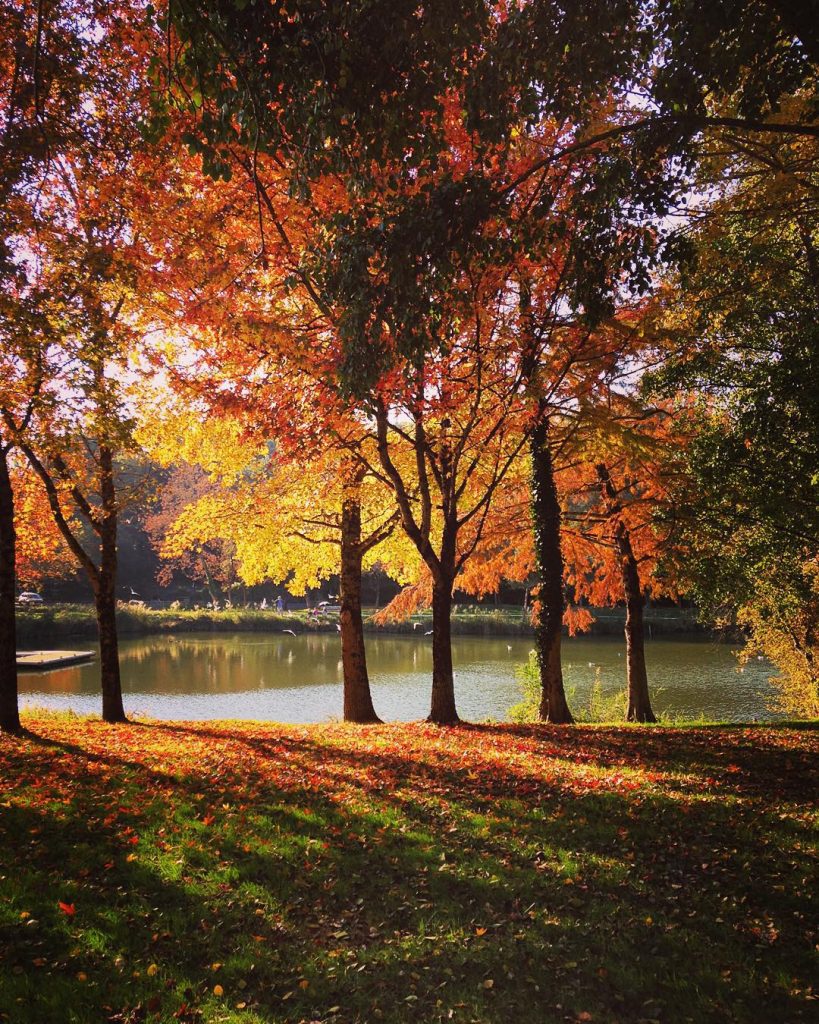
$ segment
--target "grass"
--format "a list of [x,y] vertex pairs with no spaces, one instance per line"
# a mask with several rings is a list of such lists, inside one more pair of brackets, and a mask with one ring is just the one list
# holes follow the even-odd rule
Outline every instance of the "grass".
[[[236,608],[215,610],[202,609],[192,610],[163,609],[157,610],[135,606],[119,606],[117,613],[118,632],[121,636],[213,631],[218,632],[279,631],[297,624],[300,630],[335,630],[335,620],[330,616],[308,617],[306,611],[282,613],[269,609],[265,610]],[[50,605],[35,611],[23,610],[17,612],[18,644],[22,646],[47,640],[73,636],[97,637],[96,619],[93,607],[84,605]]]
[[485,726],[447,730],[425,725],[371,727],[150,723],[113,727],[72,715],[27,715],[25,738],[0,738],[0,1020],[7,1022],[243,1022],[538,1022],[795,1022],[815,1019],[816,875],[814,812],[819,731],[809,728],[628,729]]
[[[604,691],[599,666],[585,704],[579,703],[574,685],[566,688],[566,695],[576,721],[582,723],[603,723],[608,724],[625,723],[628,703],[627,690],[621,689]],[[521,723],[538,721],[541,687],[537,651],[531,650],[526,663],[516,668],[516,676],[521,689],[523,700],[509,709],[510,720]]]
[[[170,609],[159,610],[122,604],[116,614],[121,636],[212,631],[216,632],[279,631],[297,624],[300,630],[336,631],[337,615],[308,616],[305,609],[282,614],[273,609],[247,609],[243,608],[182,610]],[[20,647],[68,637],[96,637],[96,621],[93,607],[89,605],[47,605],[37,609],[19,609],[17,613],[18,640]],[[498,609],[473,605],[455,604],[452,617],[453,635],[513,636],[532,636],[531,625],[520,607],[505,606]],[[647,609],[645,618],[654,636],[700,632],[692,612],[687,609]],[[591,632],[596,635],[622,635],[624,611],[621,607],[595,610],[596,621]],[[416,622],[426,630],[431,628],[432,620],[430,612],[412,616],[410,620],[381,626],[365,620],[365,629],[373,632],[414,634]]]

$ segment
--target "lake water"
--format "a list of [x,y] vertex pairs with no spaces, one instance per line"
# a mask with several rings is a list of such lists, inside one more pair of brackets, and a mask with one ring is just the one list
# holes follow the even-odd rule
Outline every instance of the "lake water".
[[[161,719],[255,719],[288,722],[319,722],[342,716],[340,639],[335,634],[302,635],[243,633],[143,637],[121,641],[121,660],[126,712]],[[773,670],[768,663],[755,660],[741,669],[731,647],[704,640],[661,640],[647,642],[647,661],[655,711],[685,717],[740,721],[777,718],[766,705],[773,691],[768,681]],[[462,718],[474,721],[508,719],[509,708],[521,700],[521,688],[514,669],[526,661],[532,644],[530,639],[459,637],[453,640],[457,706]],[[427,716],[432,665],[430,637],[367,636],[368,661],[375,709],[384,720],[414,720]],[[588,705],[590,691],[598,678],[605,695],[625,687],[625,644],[614,638],[571,638],[564,644],[564,673],[571,704],[576,710]],[[20,674],[21,705],[100,713],[98,666],[92,663],[45,672]],[[77,642],[77,649],[91,649],[87,643]]]

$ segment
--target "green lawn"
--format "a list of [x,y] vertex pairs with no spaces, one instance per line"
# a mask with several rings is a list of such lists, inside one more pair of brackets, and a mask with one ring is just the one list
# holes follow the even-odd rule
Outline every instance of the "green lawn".
[[422,725],[370,727],[152,723],[112,727],[70,715],[28,715],[29,736],[0,742],[0,1020],[24,1024],[59,1022],[475,1022],[793,1022],[816,1020],[816,884],[815,811],[819,731],[776,727],[666,729],[485,726],[449,730]]

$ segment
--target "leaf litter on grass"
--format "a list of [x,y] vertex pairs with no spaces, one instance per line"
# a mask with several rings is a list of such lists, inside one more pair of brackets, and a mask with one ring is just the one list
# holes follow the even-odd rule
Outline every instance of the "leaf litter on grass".
[[817,733],[782,728],[677,729],[385,726],[281,726],[231,723],[106,725],[43,713],[27,716],[28,737],[0,740],[0,770],[4,783],[0,846],[4,913],[0,925],[0,1021],[56,1021],[70,1005],[76,1020],[291,1021],[681,1021],[808,1020],[815,1005],[811,981],[816,938],[811,883],[816,867],[811,798],[816,782]]

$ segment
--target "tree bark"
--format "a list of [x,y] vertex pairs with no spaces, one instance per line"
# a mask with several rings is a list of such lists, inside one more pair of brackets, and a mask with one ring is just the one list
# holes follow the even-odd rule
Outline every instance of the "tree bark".
[[452,580],[440,574],[433,582],[433,632],[432,641],[433,669],[431,708],[428,721],[438,724],[451,725],[459,722],[455,701],[451,641]]
[[113,455],[107,448],[100,448],[100,490],[102,509],[102,518],[99,529],[100,543],[100,563],[94,586],[100,649],[100,662],[102,701],[102,717],[104,722],[115,723],[127,721],[124,710],[121,683],[116,615],[117,551],[117,519],[116,496],[113,474]]
[[627,720],[641,722],[657,722],[650,702],[644,646],[644,599],[641,591],[637,564],[633,557],[629,561],[623,560],[623,579],[627,608],[625,631],[627,654],[628,705],[627,712]]
[[15,610],[16,570],[16,537],[14,523],[14,501],[7,461],[7,451],[4,447],[0,452],[0,731],[18,733],[21,729],[18,704],[18,689],[16,659],[16,614]]
[[549,444],[549,417],[541,402],[531,440],[532,475],[531,480],[532,504],[536,569],[539,581],[539,612],[536,624],[536,640],[542,692],[538,715],[542,721],[557,724],[572,724],[574,720],[566,699],[561,666],[561,645],[564,605],[563,582],[563,561],[560,539],[561,517]]
[[627,655],[627,686],[628,696],[627,721],[656,722],[649,695],[644,643],[644,597],[640,581],[638,563],[634,553],[628,528],[622,518],[622,507],[607,468],[602,464],[597,466],[597,473],[608,512],[614,523],[613,537],[620,564],[621,575],[626,603],[626,615],[625,632]]
[[[379,458],[382,466],[394,489],[402,525],[429,569],[433,583],[433,676],[430,714],[427,721],[442,724],[457,724],[459,720],[455,704],[451,646],[451,620],[452,590],[456,572],[457,534],[459,526],[457,512],[457,490],[453,476],[450,444],[446,432],[450,424],[445,418],[440,424],[438,478],[444,524],[441,539],[440,554],[435,553],[431,540],[433,505],[432,493],[426,460],[430,444],[421,419],[415,420],[415,453],[418,481],[417,500],[420,506],[420,518],[416,521],[411,498],[400,473],[391,459],[388,440],[388,422],[385,405],[379,402],[376,409],[376,420]],[[423,381],[419,385],[419,405],[423,404]]]
[[376,723],[380,722],[373,705],[367,668],[361,602],[362,564],[360,486],[360,475],[354,475],[345,487],[342,502],[340,598],[340,622],[343,674],[343,715],[345,721],[360,723]]
[[116,604],[113,587],[100,581],[95,600],[100,650],[100,671],[102,698],[102,720],[109,723],[127,722],[122,698],[116,617]]

